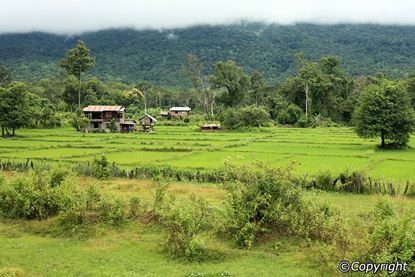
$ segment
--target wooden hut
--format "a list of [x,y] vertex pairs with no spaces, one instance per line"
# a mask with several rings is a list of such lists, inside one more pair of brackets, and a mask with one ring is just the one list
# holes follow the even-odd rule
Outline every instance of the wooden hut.
[[172,117],[178,117],[182,118],[183,117],[187,117],[189,116],[191,112],[191,108],[187,107],[171,107],[169,111],[169,115]]
[[203,124],[205,125],[201,126],[201,131],[206,132],[222,131],[224,129],[219,125],[221,124]]
[[144,132],[149,132],[154,131],[154,127],[157,121],[157,119],[156,119],[150,115],[149,114],[145,114],[144,116],[139,119],[140,123],[142,127],[141,131],[142,130]]

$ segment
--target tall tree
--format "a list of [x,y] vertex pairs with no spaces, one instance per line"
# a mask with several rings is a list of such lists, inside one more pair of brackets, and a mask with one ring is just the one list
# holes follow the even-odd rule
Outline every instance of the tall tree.
[[90,51],[86,45],[83,41],[79,40],[75,48],[69,49],[66,53],[66,58],[60,61],[60,66],[66,70],[68,74],[75,76],[78,81],[78,108],[81,108],[81,79],[82,73],[95,66],[95,57],[90,55]]
[[225,106],[232,107],[236,106],[242,102],[250,85],[249,76],[244,72],[243,68],[239,67],[234,61],[230,60],[224,62],[218,62],[215,67],[214,72],[210,79],[214,87],[218,89],[225,89],[220,98],[220,100]]
[[367,138],[381,137],[381,147],[384,148],[388,141],[397,146],[405,146],[409,139],[410,135],[415,129],[415,116],[413,107],[411,105],[410,99],[405,86],[402,82],[395,82],[387,80],[383,80],[380,84],[374,84],[367,87],[360,96],[358,105],[355,111],[354,118],[356,126],[355,130],[360,137]]
[[265,84],[263,75],[260,71],[256,70],[251,74],[250,78],[251,90],[251,96],[254,100],[256,107],[263,104],[265,96]]
[[205,114],[211,113],[213,116],[213,108],[215,100],[215,94],[211,87],[208,76],[204,74],[204,66],[199,60],[197,56],[189,54],[186,59],[186,63],[182,66],[185,73],[191,81],[197,93],[197,98],[204,110]]
[[39,97],[29,92],[25,84],[16,82],[17,83],[11,83],[8,87],[0,88],[0,124],[2,128],[2,136],[4,137],[9,128],[13,129],[11,135],[14,136],[15,134],[15,130],[25,126],[31,125],[33,120],[36,120],[36,113],[35,109],[38,107],[38,103]]

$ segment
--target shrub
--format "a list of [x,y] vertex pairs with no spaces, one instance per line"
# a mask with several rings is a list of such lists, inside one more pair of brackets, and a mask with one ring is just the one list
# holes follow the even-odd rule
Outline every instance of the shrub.
[[92,163],[92,175],[97,178],[102,179],[108,179],[111,175],[111,170],[110,165],[105,155],[101,155],[100,158],[95,158]]
[[302,109],[296,105],[294,104],[290,104],[278,112],[277,121],[281,124],[293,124],[297,123],[300,118],[302,117],[303,113]]
[[30,172],[27,176],[23,177],[7,182],[0,187],[0,213],[3,217],[14,218],[37,219],[41,220],[57,214],[67,206],[72,200],[72,196],[73,178],[67,176],[62,179],[55,177],[62,174],[53,175],[45,173],[38,173]]
[[321,171],[316,175],[315,182],[315,188],[326,191],[330,191],[335,190],[335,181],[331,175],[332,174],[328,171]]
[[310,127],[312,124],[312,120],[313,119],[302,117],[297,121],[296,125],[297,127],[304,128]]
[[337,189],[341,191],[359,193],[363,193],[370,192],[370,190],[367,185],[366,180],[366,176],[364,172],[362,171],[354,171],[350,172],[346,170],[339,175],[339,178],[337,184]]
[[389,200],[384,199],[376,205],[374,212],[374,220],[369,237],[369,243],[370,243],[367,254],[362,258],[379,263],[393,263],[398,261],[402,263],[406,262],[408,265],[408,271],[399,273],[398,276],[413,276],[415,272],[414,261],[415,263],[415,220],[413,215],[413,211],[407,211],[401,216],[397,217],[392,205]]
[[263,107],[248,106],[241,108],[231,108],[227,110],[223,113],[221,121],[223,126],[228,129],[247,128],[266,126],[268,126],[270,121],[270,116],[267,110]]
[[99,214],[101,221],[105,223],[113,226],[118,227],[124,224],[126,219],[125,215],[126,205],[124,201],[118,198],[114,200],[102,199],[99,205]]
[[138,218],[139,212],[140,214],[141,201],[139,197],[138,196],[134,196],[130,198],[129,205],[129,216],[131,219],[135,219]]
[[112,118],[109,124],[109,129],[111,133],[117,133],[118,131],[118,126],[117,126],[115,118]]
[[292,172],[293,167],[277,168],[271,168],[260,164],[238,166],[226,165],[225,178],[226,182],[225,186],[228,196],[227,215],[227,230],[234,236],[236,244],[243,247],[252,247],[255,242],[267,233],[275,231],[283,234],[308,237],[316,237],[321,236],[323,221],[332,215],[330,211],[324,207],[317,205],[312,205],[312,203],[304,200],[302,194],[301,190],[294,186],[294,182],[295,178]]
[[89,121],[83,114],[82,111],[83,110],[77,109],[76,113],[73,118],[72,121],[72,127],[73,127],[78,131],[82,130],[88,127]]
[[311,121],[310,123],[312,127],[334,127],[339,126],[329,118],[325,118],[319,114],[317,115],[312,116]]
[[58,164],[52,168],[50,175],[51,175],[50,179],[50,183],[52,187],[54,187],[58,186],[67,178],[75,178],[73,170],[67,165],[62,164]]
[[158,220],[159,218],[164,205],[166,193],[169,186],[169,184],[168,183],[158,182],[154,193],[153,207],[150,213],[153,220]]
[[195,238],[200,232],[207,215],[207,204],[203,199],[192,196],[187,200],[173,201],[164,208],[162,215],[162,222],[166,232],[166,240],[164,246],[165,249],[172,257],[184,259],[188,261],[203,261],[206,257],[207,253],[202,243]]

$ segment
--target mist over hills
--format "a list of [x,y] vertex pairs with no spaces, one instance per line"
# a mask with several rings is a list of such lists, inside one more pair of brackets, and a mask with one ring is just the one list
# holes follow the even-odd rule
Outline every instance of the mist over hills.
[[362,24],[322,25],[309,24],[281,25],[246,22],[241,24],[211,26],[205,25],[179,29],[153,30],[110,29],[73,36],[57,35],[44,33],[4,34],[0,35],[0,63],[6,64],[12,71],[15,79],[32,81],[44,78],[55,78],[62,74],[57,62],[63,57],[67,49],[73,47],[78,39],[84,40],[97,60],[97,66],[88,73],[106,81],[119,81],[131,83],[141,80],[147,80],[157,84],[172,86],[188,86],[189,82],[181,69],[187,54],[196,54],[205,65],[208,74],[216,62],[222,60],[233,59],[249,72],[255,69],[261,70],[269,82],[277,82],[297,71],[294,55],[302,50],[308,59],[317,59],[326,55],[336,55],[340,57],[345,71],[353,76],[383,73],[396,78],[403,77],[415,71],[415,26],[393,26]]

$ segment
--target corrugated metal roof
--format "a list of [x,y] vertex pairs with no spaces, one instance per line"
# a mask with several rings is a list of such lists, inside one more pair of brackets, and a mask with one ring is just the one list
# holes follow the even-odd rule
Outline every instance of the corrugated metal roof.
[[138,120],[140,120],[144,118],[144,117],[148,117],[152,120],[156,122],[157,122],[157,119],[156,119],[150,115],[148,114],[145,115]]
[[170,111],[191,111],[191,108],[187,107],[172,107],[171,106]]
[[126,109],[121,106],[107,106],[95,105],[91,105],[86,107],[82,110],[85,112],[96,112],[113,111],[122,112]]

